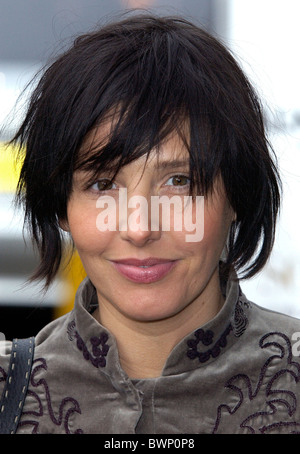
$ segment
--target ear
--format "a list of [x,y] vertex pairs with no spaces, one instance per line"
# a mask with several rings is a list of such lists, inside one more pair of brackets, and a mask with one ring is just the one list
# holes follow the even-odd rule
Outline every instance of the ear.
[[231,223],[231,224],[235,222],[236,222],[237,218],[237,215],[235,211],[232,207],[230,203],[229,202],[228,200],[229,209],[228,214],[228,219]]
[[61,219],[60,218],[59,223],[60,228],[66,232],[69,232],[70,230],[69,225],[67,219]]
[[237,214],[235,210],[234,210],[230,204],[229,203],[230,209],[230,215],[231,223],[233,223],[237,221]]

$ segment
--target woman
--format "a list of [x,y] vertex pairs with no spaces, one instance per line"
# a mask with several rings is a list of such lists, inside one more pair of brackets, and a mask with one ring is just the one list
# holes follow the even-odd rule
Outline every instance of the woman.
[[[62,237],[68,232],[88,275],[78,290],[73,311],[45,327],[36,337],[34,357],[26,399],[16,433],[262,433],[298,432],[300,425],[300,410],[296,396],[299,391],[300,364],[292,349],[292,335],[300,329],[298,320],[262,308],[248,301],[241,291],[237,277],[248,278],[261,271],[271,252],[280,200],[280,181],[265,133],[260,104],[252,87],[228,50],[207,32],[180,18],[159,18],[145,15],[129,17],[81,37],[46,70],[32,96],[25,119],[12,142],[27,148],[18,186],[18,199],[24,203],[27,221],[40,251],[41,263],[32,279],[45,279],[46,289],[56,275],[63,255]],[[2,388],[6,379],[11,347],[1,358]]]

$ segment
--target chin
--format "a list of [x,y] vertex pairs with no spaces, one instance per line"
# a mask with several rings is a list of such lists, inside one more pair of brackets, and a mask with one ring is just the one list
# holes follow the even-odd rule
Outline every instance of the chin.
[[[133,307],[129,307],[125,308],[123,307],[121,311],[126,317],[136,321],[143,322],[153,322],[168,319],[181,312],[182,308],[172,307],[167,308],[165,303],[163,307],[155,307],[153,303],[147,303],[146,305],[144,301],[140,304],[138,303]],[[160,299],[163,301],[163,298]]]

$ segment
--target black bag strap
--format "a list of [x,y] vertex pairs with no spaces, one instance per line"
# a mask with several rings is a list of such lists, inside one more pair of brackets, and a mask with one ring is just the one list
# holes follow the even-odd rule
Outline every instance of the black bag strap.
[[14,339],[12,343],[12,348],[9,367],[5,386],[1,397],[0,406],[0,434],[13,434],[16,432],[21,415],[26,395],[31,372],[34,352],[34,337],[24,339]]

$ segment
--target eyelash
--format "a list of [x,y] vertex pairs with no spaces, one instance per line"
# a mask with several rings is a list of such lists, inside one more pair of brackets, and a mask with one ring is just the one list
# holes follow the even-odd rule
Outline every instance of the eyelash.
[[108,188],[99,189],[99,187],[95,188],[93,187],[95,186],[99,184],[99,183],[108,182],[108,184],[114,184],[112,180],[106,179],[100,179],[98,180],[89,187],[94,191],[100,192],[104,192],[113,189],[111,188],[106,189]]
[[183,179],[181,178],[188,180],[188,183],[187,183],[183,185],[178,185],[180,186],[175,185],[173,185],[177,187],[181,187],[185,188],[186,186],[190,186],[190,181],[189,177],[186,177],[188,176],[181,174],[177,174],[179,175],[175,175],[169,178],[167,181],[169,181],[169,180],[177,178],[178,179]]
[[[179,189],[185,189],[190,186],[190,179],[187,175],[181,174],[177,174],[168,178],[167,183],[166,181],[165,186],[171,186],[175,187]],[[109,187],[111,188],[105,188],[99,189],[98,185],[100,184],[98,183],[107,183],[108,187],[110,185],[114,185],[115,183],[111,180],[103,178],[98,180],[90,186],[90,189],[97,192],[105,192],[107,191],[117,189],[115,188]],[[181,179],[186,179],[187,181],[188,182],[182,185],[175,185],[167,184],[170,180],[174,180],[176,178],[180,180]],[[97,186],[97,188],[94,187]]]

